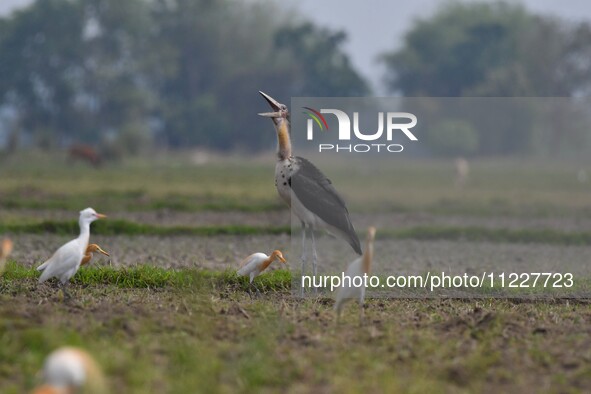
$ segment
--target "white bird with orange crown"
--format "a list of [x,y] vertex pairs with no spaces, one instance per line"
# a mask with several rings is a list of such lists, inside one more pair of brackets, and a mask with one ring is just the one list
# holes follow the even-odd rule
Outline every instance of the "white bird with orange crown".
[[259,292],[258,288],[253,283],[254,279],[264,271],[272,262],[277,260],[285,264],[287,263],[281,251],[275,249],[269,256],[264,253],[254,253],[245,258],[241,263],[237,272],[237,275],[242,276],[246,276],[250,278],[250,284]]
[[[370,274],[373,255],[373,246],[376,229],[373,227],[368,227],[365,249],[362,256],[353,261],[348,267],[344,274],[347,277],[351,278],[351,283],[355,277],[362,277],[366,274]],[[337,314],[337,321],[340,320],[340,317],[344,304],[351,299],[358,298],[360,306],[360,322],[363,321],[363,307],[365,295],[365,286],[358,287],[343,283],[337,291],[336,297],[335,310]]]
[[103,374],[100,368],[94,359],[85,351],[81,349],[73,347],[64,347],[54,351],[46,358],[42,372],[43,376],[43,384],[35,389],[31,394],[68,394],[81,392],[95,394],[107,394],[106,386]]
[[93,208],[87,208],[80,212],[79,223],[80,229],[80,233],[79,237],[63,245],[54,253],[52,257],[38,267],[37,271],[43,271],[39,279],[40,284],[53,277],[57,277],[60,281],[65,297],[70,297],[66,289],[70,279],[77,272],[86,253],[88,247],[90,234],[90,224],[98,219],[104,218],[107,216],[97,213]]

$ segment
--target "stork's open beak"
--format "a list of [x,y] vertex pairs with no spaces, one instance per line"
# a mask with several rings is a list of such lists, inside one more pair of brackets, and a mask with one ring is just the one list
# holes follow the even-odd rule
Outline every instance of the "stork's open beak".
[[273,112],[259,113],[258,115],[265,117],[275,118],[277,117],[281,117],[280,108],[280,103],[265,93],[261,91],[258,92],[264,97],[271,107],[275,112]]
[[97,213],[96,215],[98,219],[102,219],[107,218],[107,216],[103,214]]
[[97,251],[102,254],[106,256],[110,257],[110,254],[105,251],[97,245]]

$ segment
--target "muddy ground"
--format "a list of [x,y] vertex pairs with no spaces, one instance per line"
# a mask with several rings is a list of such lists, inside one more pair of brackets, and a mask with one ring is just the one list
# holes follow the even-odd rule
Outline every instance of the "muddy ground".
[[[1,295],[0,314],[11,323],[6,339],[12,339],[11,350],[22,335],[31,343],[30,327],[44,327],[48,334],[61,329],[62,335],[76,331],[105,369],[114,392],[204,392],[219,391],[313,393],[354,392],[480,392],[484,393],[585,392],[591,385],[591,310],[588,303],[567,301],[542,303],[495,300],[368,300],[365,323],[358,325],[356,305],[349,306],[341,324],[336,324],[330,299],[299,300],[282,293],[268,294],[256,299],[228,290],[216,290],[191,294],[165,290],[120,289],[73,286],[74,300],[64,303],[57,301],[52,288],[36,288],[33,282],[26,282],[15,295]],[[31,386],[33,381],[17,372],[1,383],[0,387]],[[258,362],[264,369],[251,370]],[[221,362],[223,369],[209,368]]]

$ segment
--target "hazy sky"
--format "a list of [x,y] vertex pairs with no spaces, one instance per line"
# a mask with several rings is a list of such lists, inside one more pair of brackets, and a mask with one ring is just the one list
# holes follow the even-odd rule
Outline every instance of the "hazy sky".
[[[380,84],[384,70],[376,61],[379,54],[393,49],[401,44],[404,33],[410,28],[415,19],[429,17],[446,1],[434,0],[393,1],[383,0],[346,1],[339,0],[291,0],[295,7],[308,17],[323,25],[347,31],[349,39],[346,49],[355,65],[373,85],[376,94],[385,93]],[[586,19],[591,21],[591,0],[535,0],[511,1],[507,2],[524,4],[527,8],[535,12],[554,15],[565,19],[576,20]]]
[[[403,35],[415,19],[428,17],[446,0],[421,0],[405,1],[383,0],[279,0],[288,7],[299,10],[303,15],[322,25],[335,29],[345,30],[349,38],[345,48],[355,66],[371,83],[377,94],[384,93],[380,82],[384,71],[376,61],[380,53],[391,50],[400,44]],[[534,12],[549,14],[572,20],[591,20],[591,0],[509,0],[508,2],[521,3]],[[0,15],[8,13],[16,7],[28,4],[32,0],[0,0]],[[478,0],[463,0],[467,1],[480,1]]]

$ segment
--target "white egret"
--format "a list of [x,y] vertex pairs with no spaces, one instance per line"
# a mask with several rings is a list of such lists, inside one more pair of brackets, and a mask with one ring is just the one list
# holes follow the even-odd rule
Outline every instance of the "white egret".
[[37,270],[42,272],[38,282],[41,283],[53,277],[57,277],[60,281],[65,296],[69,298],[67,291],[67,287],[70,279],[78,270],[85,255],[89,243],[90,231],[90,224],[98,219],[104,218],[107,216],[97,213],[93,208],[88,208],[80,212],[79,224],[80,228],[80,233],[79,237],[67,243],[61,247],[54,253],[52,257],[38,267]]
[[[345,277],[351,278],[351,282],[352,282],[354,277],[362,277],[366,274],[369,275],[371,271],[371,267],[373,256],[373,245],[376,229],[373,227],[368,227],[365,249],[363,255],[355,260],[350,264],[345,272]],[[344,304],[351,299],[358,298],[360,307],[360,321],[363,321],[363,307],[366,287],[363,285],[359,287],[355,286],[350,283],[342,283],[340,288],[337,290],[335,308],[337,315],[337,321],[339,320]]]
[[103,394],[107,392],[104,377],[100,368],[94,359],[85,351],[81,349],[73,347],[63,347],[54,351],[46,358],[42,372],[43,378],[43,384],[34,390],[32,394],[50,394],[75,393],[80,392],[96,394]]
[[246,276],[250,278],[250,284],[259,292],[258,288],[253,283],[254,279],[264,271],[272,262],[277,260],[285,264],[287,263],[281,251],[275,249],[269,256],[264,253],[254,253],[247,257],[241,262],[238,270],[237,271],[237,275],[242,276]]
[[317,256],[314,231],[318,229],[324,229],[348,242],[357,254],[362,254],[359,240],[349,216],[348,210],[343,199],[337,192],[328,178],[308,160],[302,157],[292,156],[290,133],[290,114],[286,105],[282,104],[263,92],[259,92],[266,100],[272,108],[274,112],[262,113],[258,115],[271,118],[273,122],[277,133],[278,143],[277,155],[278,159],[275,170],[275,184],[279,195],[288,205],[300,220],[302,225],[302,247],[301,270],[303,275],[305,270],[306,260],[306,234],[309,229],[312,242],[312,258],[313,274],[317,276]]

